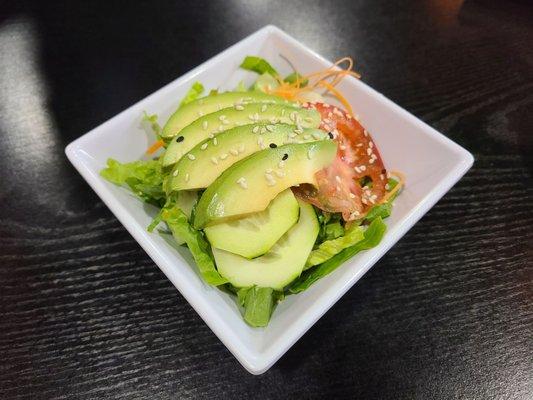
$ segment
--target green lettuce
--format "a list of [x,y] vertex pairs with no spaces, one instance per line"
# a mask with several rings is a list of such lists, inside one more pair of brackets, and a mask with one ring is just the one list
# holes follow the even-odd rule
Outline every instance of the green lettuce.
[[178,242],[182,241],[186,243],[195,261],[199,271],[206,283],[214,286],[218,286],[229,282],[219,274],[215,267],[215,264],[211,254],[210,247],[208,243],[201,232],[196,230],[189,224],[188,219],[184,212],[180,210],[177,206],[171,206],[162,210],[161,217],[162,221],[166,222],[172,234]]
[[254,286],[254,287],[239,290],[238,295],[239,301],[244,308],[244,320],[250,325],[254,327],[263,327],[267,325],[270,319],[273,309],[275,301],[275,291],[271,288],[266,288]]
[[345,249],[356,244],[364,239],[364,231],[361,226],[353,225],[345,232],[344,235],[331,240],[327,240],[321,243],[318,248],[312,251],[309,256],[306,263],[306,269],[322,263],[331,258]]
[[193,83],[193,84],[182,100],[179,105],[179,107],[181,107],[197,99],[201,96],[204,91],[204,86],[199,81]]
[[380,217],[376,217],[364,232],[364,239],[352,246],[346,248],[320,265],[304,271],[301,276],[290,285],[289,290],[290,293],[299,293],[309,288],[314,283],[330,273],[346,261],[362,250],[366,250],[374,247],[378,245],[382,239],[386,229],[386,226]]
[[305,78],[300,74],[297,72],[293,72],[285,77],[283,81],[290,83],[295,83],[299,81],[299,87],[302,88],[306,86],[309,82],[309,80]]
[[143,111],[143,116],[142,121],[150,124],[152,130],[158,139],[160,138],[160,134],[162,129],[158,122],[158,118],[157,114],[152,114],[150,115],[145,112],[147,111]]
[[248,90],[245,85],[244,81],[241,80],[238,84],[234,90],[236,92],[247,92]]
[[265,73],[268,73],[274,77],[279,75],[277,71],[264,59],[260,57],[254,56],[247,56],[243,61],[240,66],[240,68],[251,71],[255,72],[261,75]]
[[126,185],[138,196],[145,202],[161,207],[165,202],[166,196],[162,186],[163,182],[163,175],[159,161],[156,160],[136,161],[129,163],[121,163],[118,161],[110,158],[107,162],[107,167],[100,171],[100,175],[112,183],[119,185]]

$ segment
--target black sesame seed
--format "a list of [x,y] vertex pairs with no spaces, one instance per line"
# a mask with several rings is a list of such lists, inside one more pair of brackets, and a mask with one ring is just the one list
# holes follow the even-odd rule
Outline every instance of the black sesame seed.
[[333,140],[334,136],[332,132],[328,132],[328,134],[331,140],[332,138]]
[[275,148],[278,146],[274,143],[270,143],[269,146],[271,148]]
[[178,143],[183,141],[184,140],[184,136],[179,136],[176,140]]
[[289,154],[285,153],[282,158],[282,160],[287,160],[288,159],[288,155]]

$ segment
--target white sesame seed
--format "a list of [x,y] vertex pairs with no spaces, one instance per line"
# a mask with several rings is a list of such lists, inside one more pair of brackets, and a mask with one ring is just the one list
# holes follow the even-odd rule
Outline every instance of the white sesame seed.
[[252,130],[253,133],[258,133],[260,128],[259,126],[254,126]]
[[362,201],[363,204],[368,204],[368,200],[367,202],[366,198],[363,197],[361,201]]
[[188,182],[190,177],[188,173],[185,175],[185,181]]
[[264,103],[261,107],[261,112],[265,112],[267,109],[267,105],[265,104]]
[[358,147],[362,147],[363,145],[363,143],[359,143],[355,146]]
[[327,124],[323,124],[323,129],[327,131],[332,131],[332,130],[331,126]]
[[198,111],[197,113],[199,117],[205,116],[204,115],[204,113],[202,111]]
[[208,126],[208,121],[204,121],[203,120],[202,125],[203,130],[207,130]]
[[354,199],[356,196],[355,194],[350,192],[349,195],[350,198]]
[[335,179],[339,184],[341,181],[341,180],[340,176],[336,175],[335,178]]
[[263,138],[261,137],[259,137],[257,141],[257,143],[260,147],[263,143]]
[[342,144],[338,147],[342,150],[346,150],[346,146],[343,144]]
[[369,158],[369,163],[372,164],[374,163],[376,159],[375,158],[371,158],[370,160]]
[[289,136],[289,138],[296,138],[298,135],[295,133],[291,133],[287,136]]
[[278,164],[278,168],[282,169],[282,167],[283,169],[285,165],[285,161],[281,160]]
[[202,149],[200,150],[204,150],[207,149],[208,145],[207,141],[206,143],[202,144],[200,148]]
[[249,120],[254,121],[254,119],[255,119],[253,114],[249,114],[251,115],[248,115],[248,119],[251,119]]
[[314,154],[313,155],[314,151],[313,153],[312,148],[310,148],[307,153],[308,160],[309,159],[311,160]]
[[260,114],[256,113],[254,115],[254,120],[257,121],[260,119],[259,115]]
[[388,190],[390,189],[390,185],[388,183],[385,185],[385,189]]
[[219,132],[223,132],[224,130],[224,126],[222,125],[220,125],[218,129]]
[[267,181],[267,185],[269,186],[273,186],[276,185],[276,181],[274,180],[270,181]]
[[266,130],[270,131],[268,132],[273,132],[275,128],[274,125],[266,125]]
[[328,118],[332,118],[333,117],[333,113],[332,112],[328,112],[327,116]]
[[240,104],[235,104],[234,108],[236,109],[234,110],[240,111],[244,110],[244,106]]
[[283,178],[286,175],[284,171],[278,170],[276,170],[275,173],[279,178]]
[[364,135],[365,137],[368,136],[368,132],[365,130],[367,129],[363,130]]
[[296,127],[298,128],[294,129],[294,133],[299,134],[303,133],[305,131],[300,127]]
[[312,134],[313,138],[318,140],[319,139],[323,136],[318,132],[313,132]]
[[237,156],[239,153],[237,149],[230,149],[230,153],[235,156]]
[[175,177],[178,176],[179,170],[175,170],[172,175]]
[[236,182],[238,184],[244,189],[247,189],[248,187],[246,179],[243,177],[239,178]]
[[384,180],[385,177],[384,174],[380,174],[380,179],[383,180]]
[[291,112],[290,116],[289,116],[292,121],[296,121],[297,116],[296,112]]
[[361,173],[361,171],[359,167],[355,166],[354,169],[357,173]]
[[307,117],[303,119],[305,120],[304,121],[309,123],[313,122],[313,119],[311,117]]
[[327,103],[323,103],[323,107],[325,108],[329,108],[331,106]]
[[216,137],[214,137],[213,140],[213,144],[215,147],[218,143],[218,141]]
[[367,148],[367,152],[366,150],[368,156],[370,156],[372,153],[372,149],[371,148]]
[[280,121],[276,118],[274,117],[272,118],[268,121],[272,124],[276,124]]
[[230,122],[230,121],[226,119],[222,121],[222,124],[226,125],[231,123]]
[[266,129],[263,125],[260,129],[260,134],[264,134],[266,131]]
[[270,174],[274,171],[270,168],[267,168],[265,171],[266,174]]
[[215,157],[211,157],[211,162],[216,165],[218,164],[218,159]]
[[372,149],[374,145],[372,141],[369,141],[368,145],[370,149],[371,148]]
[[214,139],[214,134],[212,133],[211,133],[207,136],[212,139],[213,137]]
[[375,204],[375,200],[371,198],[369,198],[370,202],[373,204]]
[[366,166],[365,165],[361,165],[360,167],[361,171],[365,171],[366,170]]
[[219,118],[220,121],[222,121],[226,119],[227,119],[226,115],[220,115]]
[[193,154],[189,153],[188,155],[187,153],[187,157],[191,160],[195,160],[196,158]]
[[340,192],[341,190],[340,186],[338,184],[336,187],[336,190]]
[[221,160],[225,160],[228,156],[228,154],[226,153],[224,153],[219,156]]
[[389,178],[391,177],[390,172],[387,171],[386,175],[388,179]]

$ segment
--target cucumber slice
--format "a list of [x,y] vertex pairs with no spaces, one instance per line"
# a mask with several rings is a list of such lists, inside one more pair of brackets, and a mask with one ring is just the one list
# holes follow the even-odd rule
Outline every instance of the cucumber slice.
[[313,206],[298,200],[300,207],[300,217],[298,223],[289,230],[265,255],[251,260],[224,250],[212,248],[219,273],[229,281],[234,287],[248,287],[252,286],[269,287],[277,290],[281,290],[300,275],[307,259],[312,249],[319,231],[319,225]]
[[279,194],[264,211],[254,213],[239,219],[222,223],[205,228],[204,231],[209,241],[213,247],[227,251],[248,258],[252,258],[260,256],[268,252],[271,248],[280,238],[284,234],[298,221],[299,211],[299,205],[291,190],[287,189]]

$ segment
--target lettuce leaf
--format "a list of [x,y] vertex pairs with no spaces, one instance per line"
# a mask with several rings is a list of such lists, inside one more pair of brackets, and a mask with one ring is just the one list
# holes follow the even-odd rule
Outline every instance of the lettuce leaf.
[[309,80],[305,78],[300,74],[297,72],[293,72],[285,77],[283,81],[290,83],[296,83],[299,79],[299,87],[301,88],[306,87],[309,82]]
[[211,285],[216,286],[227,283],[227,280],[221,276],[215,268],[215,264],[211,255],[210,248],[208,243],[201,232],[196,230],[190,226],[187,216],[176,206],[172,206],[164,209],[161,214],[162,221],[166,222],[174,237],[179,241],[185,242],[192,254],[201,275],[205,282]]
[[149,115],[146,111],[143,111],[143,116],[142,121],[150,124],[152,130],[158,139],[160,138],[160,134],[162,129],[158,122],[158,118],[157,114],[153,114]]
[[345,233],[345,235],[332,240],[327,240],[321,243],[318,248],[312,251],[309,256],[306,263],[305,270],[311,267],[322,263],[331,258],[345,249],[356,244],[364,239],[364,231],[360,226],[352,225]]
[[241,80],[236,87],[235,86],[234,92],[247,92],[248,90],[245,85],[244,81]]
[[240,68],[251,71],[255,72],[261,75],[265,73],[268,73],[273,76],[278,76],[279,74],[266,60],[260,57],[254,56],[247,56],[243,61],[240,66]]
[[343,250],[323,263],[306,271],[289,286],[289,293],[299,293],[309,288],[314,283],[321,278],[327,275],[333,271],[343,263],[352,257],[360,251],[369,249],[378,245],[382,239],[387,227],[379,216],[373,220],[364,233],[364,239],[356,244]]
[[239,302],[244,306],[244,320],[250,325],[254,327],[263,327],[267,325],[270,319],[272,313],[275,300],[275,291],[271,288],[267,288],[254,286],[254,287],[239,290],[238,295]]
[[179,108],[199,98],[204,91],[204,86],[199,81],[193,83],[193,84],[182,100],[179,105]]
[[166,196],[162,188],[163,180],[163,175],[159,161],[155,160],[150,160],[144,161],[142,160],[129,163],[121,163],[118,161],[110,158],[107,162],[107,167],[100,171],[101,176],[111,182],[118,185],[126,185],[138,196],[145,202],[156,205],[160,207],[165,203]]

